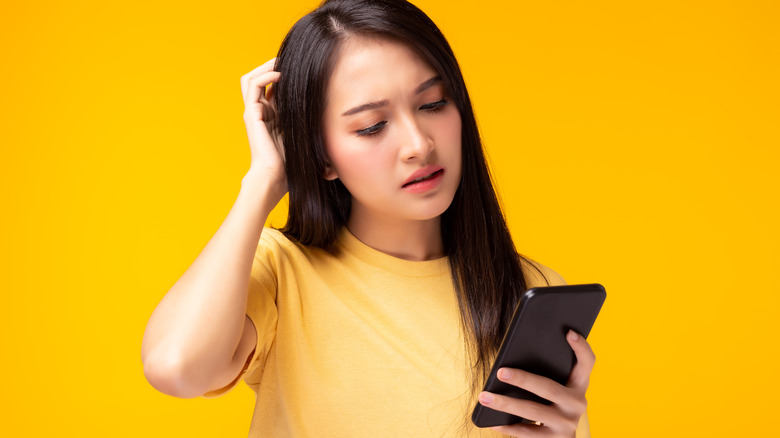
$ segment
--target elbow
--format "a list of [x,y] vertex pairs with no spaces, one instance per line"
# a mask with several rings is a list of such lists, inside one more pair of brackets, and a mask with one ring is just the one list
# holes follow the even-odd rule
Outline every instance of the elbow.
[[199,382],[187,371],[183,361],[177,358],[163,357],[158,357],[152,354],[146,356],[143,360],[143,369],[145,377],[150,384],[159,391],[165,394],[180,398],[194,398],[204,394],[207,390],[205,385]]

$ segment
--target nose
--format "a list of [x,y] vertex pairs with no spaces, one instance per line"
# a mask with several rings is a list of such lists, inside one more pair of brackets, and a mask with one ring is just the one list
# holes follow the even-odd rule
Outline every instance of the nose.
[[403,133],[398,137],[401,144],[400,152],[402,161],[410,161],[416,159],[423,159],[427,157],[434,148],[434,144],[433,140],[424,128],[412,117],[408,117],[401,126]]

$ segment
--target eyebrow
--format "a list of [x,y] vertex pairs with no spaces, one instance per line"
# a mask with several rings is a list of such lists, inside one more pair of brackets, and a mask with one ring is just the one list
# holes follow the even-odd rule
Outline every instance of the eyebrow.
[[419,85],[415,90],[415,94],[419,94],[436,84],[442,81],[442,79],[440,76],[436,76],[432,78],[427,80]]
[[[347,116],[355,114],[363,111],[377,109],[387,105],[388,101],[383,99],[378,101],[371,102],[357,106],[346,111],[341,116]],[[436,84],[442,81],[442,79],[439,75],[425,81],[416,87],[415,94],[419,94]]]

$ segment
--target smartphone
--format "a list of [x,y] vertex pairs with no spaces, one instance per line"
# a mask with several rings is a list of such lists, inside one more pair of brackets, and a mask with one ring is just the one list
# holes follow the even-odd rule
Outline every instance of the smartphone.
[[[554,286],[531,288],[524,293],[516,309],[484,387],[485,391],[547,404],[551,402],[525,390],[500,381],[495,373],[502,367],[515,368],[550,378],[565,385],[577,359],[565,337],[570,329],[587,338],[606,297],[606,292],[602,284],[590,284]],[[471,419],[477,427],[487,427],[520,423],[530,421],[520,417],[486,407],[477,402]]]

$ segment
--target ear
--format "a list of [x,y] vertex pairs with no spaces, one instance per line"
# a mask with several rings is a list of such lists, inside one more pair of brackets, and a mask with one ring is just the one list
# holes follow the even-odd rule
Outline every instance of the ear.
[[323,176],[326,180],[330,181],[334,180],[338,178],[338,175],[335,169],[329,164],[327,164]]

